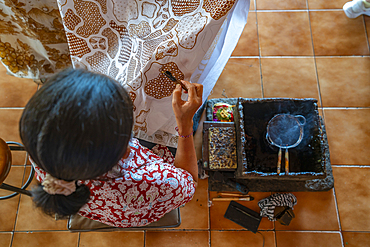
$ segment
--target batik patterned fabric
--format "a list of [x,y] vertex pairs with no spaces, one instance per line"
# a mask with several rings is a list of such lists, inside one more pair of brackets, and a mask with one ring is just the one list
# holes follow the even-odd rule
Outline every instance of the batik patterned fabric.
[[125,87],[129,93],[134,104],[135,118],[134,128],[135,136],[148,141],[176,147],[177,143],[176,123],[171,104],[171,96],[175,86],[161,71],[170,71],[175,78],[201,83],[204,87],[203,100],[207,98],[216,82],[234,48],[246,22],[249,8],[249,0],[98,0],[58,0],[61,14],[71,54],[72,63],[74,67],[79,67],[105,74],[115,79]]
[[[174,159],[171,153],[166,147],[158,145],[152,149],[152,151],[140,145],[137,139],[133,138],[129,144],[131,149],[129,157],[121,160],[112,170],[96,179],[90,180],[79,180],[77,184],[86,184],[90,189],[90,201],[82,207],[79,212],[80,215],[112,226],[125,228],[130,227],[144,226],[159,219],[167,213],[190,201],[194,195],[195,189],[195,184],[190,173],[173,165]],[[36,174],[36,178],[39,182],[43,181],[46,173],[35,165]]]
[[8,73],[14,76],[35,79],[44,79],[65,68],[71,66],[71,63],[67,41],[57,3],[56,1],[44,0],[0,0],[0,59],[7,69]]

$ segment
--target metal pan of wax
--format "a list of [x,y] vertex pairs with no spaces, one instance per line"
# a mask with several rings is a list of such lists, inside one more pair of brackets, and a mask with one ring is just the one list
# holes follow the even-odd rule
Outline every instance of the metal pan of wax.
[[288,149],[293,148],[299,145],[303,139],[304,133],[303,128],[306,122],[305,117],[301,115],[281,114],[277,114],[268,122],[267,129],[266,138],[269,143],[279,148],[277,168],[277,173],[280,174],[281,170],[281,163],[282,149],[285,149],[285,170],[286,176],[289,172],[289,154]]

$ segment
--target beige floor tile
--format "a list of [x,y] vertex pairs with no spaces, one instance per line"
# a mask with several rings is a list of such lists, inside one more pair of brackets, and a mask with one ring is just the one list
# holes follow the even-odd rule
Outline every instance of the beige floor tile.
[[331,57],[329,58],[316,58],[317,69],[323,106],[326,107],[370,107],[370,57],[341,57],[337,58]]
[[67,220],[56,220],[52,217],[44,214],[41,210],[35,207],[30,197],[24,196],[22,194],[16,225],[16,231],[37,230],[67,230]]
[[275,224],[275,230],[308,230],[331,231],[338,231],[339,227],[337,215],[334,194],[332,190],[325,192],[296,192],[292,193],[297,197],[297,205],[295,206],[293,211],[295,215],[295,218],[291,222],[289,226],[284,226],[277,222]]
[[211,231],[211,247],[239,247],[243,246],[254,247],[258,247],[263,246],[263,237],[262,238],[261,233],[265,238],[265,247],[275,247],[275,235],[273,231],[264,231],[260,232],[261,234],[255,234],[250,231]]
[[133,247],[144,246],[144,231],[133,232],[127,231],[129,232],[91,232],[81,233],[80,238],[80,242],[79,247],[100,247],[104,246],[108,247],[113,246],[118,246]]
[[[241,226],[225,218],[224,219],[224,215],[230,203],[231,202],[223,202],[217,201],[212,203],[212,205],[210,208],[210,216],[211,230],[241,230],[246,229]],[[267,192],[259,193],[255,192],[249,194],[254,197],[254,201],[237,201],[242,205],[256,212],[260,212],[260,209],[258,205],[258,201],[271,195],[271,193]],[[266,218],[262,218],[261,222],[258,229],[261,230],[271,230],[274,228],[274,224]],[[217,192],[211,191],[210,194],[210,199],[217,196]]]
[[223,90],[227,97],[230,98],[244,97],[245,98],[262,98],[261,81],[259,58],[230,58],[226,66],[212,91],[209,97],[210,99],[215,98],[223,98]]
[[6,247],[10,247],[12,235],[12,233],[0,233],[0,246]]
[[21,109],[0,109],[0,137],[5,141],[12,141],[21,142],[20,136],[19,133],[19,121],[21,117],[23,110]]
[[304,247],[342,247],[341,237],[339,233],[326,233],[304,232],[285,232],[277,231],[276,234],[277,247],[291,247],[295,246]]
[[28,159],[26,160],[27,153],[25,152],[27,151],[11,151],[12,155],[12,165],[15,166],[24,166],[26,164],[30,164],[29,160]]
[[257,34],[257,33],[256,12],[249,12],[248,16],[247,23],[239,39],[238,43],[231,56],[259,56],[259,52]]
[[[19,201],[19,194],[14,197],[0,201],[0,231],[11,231],[14,229],[15,221],[18,209]],[[21,187],[24,173],[24,167],[12,167],[6,179],[5,179],[4,183],[17,187]],[[0,189],[0,196],[6,196],[14,193],[6,190]]]
[[6,74],[6,68],[1,63],[0,66],[0,107],[24,107],[32,96],[37,90],[37,84],[32,81],[34,80],[29,79],[19,78]]
[[344,242],[344,246],[347,247],[366,247],[370,246],[370,233],[351,232],[342,232],[342,234]]
[[314,59],[312,58],[262,58],[261,61],[263,83],[264,97],[277,97],[300,98],[314,98],[319,100],[318,86],[316,78]]
[[310,11],[310,17],[315,54],[316,56],[329,55],[333,56],[344,55],[369,55],[369,48],[366,39],[364,24],[362,18],[351,19],[347,17],[343,11]]
[[296,56],[313,55],[313,50],[312,46],[308,13],[303,11],[303,12],[257,12],[258,29],[261,52],[261,56]]
[[284,1],[276,0],[256,0],[257,4],[257,10],[290,10],[307,9],[306,0],[288,0]]
[[353,167],[333,167],[334,182],[341,225],[343,231],[370,231],[370,217],[369,213],[370,207],[370,186],[368,182],[368,179],[370,175],[370,167],[363,168]]
[[313,0],[308,0],[308,5],[309,9],[342,9],[343,5],[350,0],[341,0],[331,1]]
[[167,232],[163,231],[162,232],[156,231],[146,231],[145,247],[164,247],[162,246],[170,247],[209,247],[209,231],[188,231],[184,232],[174,231]]
[[[19,166],[12,166],[4,182],[5,183],[9,185],[17,187],[21,187],[22,185],[23,178],[25,169],[23,166],[17,167]],[[14,193],[6,190],[0,189],[0,196],[4,196]]]
[[325,121],[328,139],[330,154],[331,164],[357,164],[361,165],[370,164],[370,141],[370,128],[369,124],[370,120],[370,109],[366,108],[362,109],[324,109]]
[[[10,231],[14,230],[14,226],[18,207],[19,201],[19,196],[14,197],[9,199],[3,200],[0,203],[0,231]],[[2,246],[1,243],[0,246]]]
[[250,9],[248,10],[253,11],[255,10],[255,2],[254,4],[255,0],[250,0]]
[[78,233],[62,232],[20,232],[15,232],[12,247],[36,246],[49,247],[56,247],[54,246],[63,247],[78,247]]

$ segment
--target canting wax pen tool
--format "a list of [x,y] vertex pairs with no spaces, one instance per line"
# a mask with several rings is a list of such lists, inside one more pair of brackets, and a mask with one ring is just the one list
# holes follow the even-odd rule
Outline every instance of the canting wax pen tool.
[[166,76],[167,76],[170,80],[176,84],[180,84],[182,87],[187,93],[188,90],[187,89],[182,82],[174,77],[171,72],[167,71],[160,71]]
[[247,197],[228,197],[230,198],[224,197],[216,197],[211,200],[213,201],[253,201],[254,199],[253,197],[249,196]]

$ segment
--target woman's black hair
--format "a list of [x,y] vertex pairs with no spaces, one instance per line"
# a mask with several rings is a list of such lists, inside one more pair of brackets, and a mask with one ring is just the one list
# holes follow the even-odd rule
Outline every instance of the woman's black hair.
[[[23,144],[33,160],[40,168],[56,178],[68,181],[93,179],[109,171],[125,154],[131,134],[133,122],[133,108],[131,100],[125,89],[114,80],[106,76],[99,74],[79,69],[68,69],[59,73],[50,79],[38,90],[25,107],[20,122],[20,133]],[[34,203],[47,214],[65,216],[75,214],[89,199],[90,192],[88,187],[83,185],[77,186],[77,190],[69,196],[47,194],[40,185],[32,191]]]

